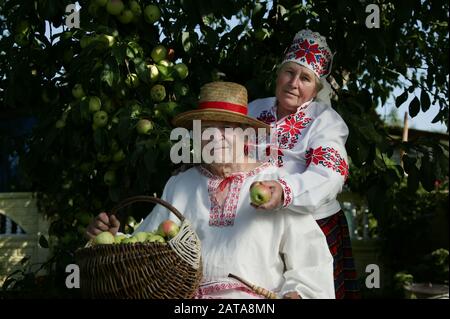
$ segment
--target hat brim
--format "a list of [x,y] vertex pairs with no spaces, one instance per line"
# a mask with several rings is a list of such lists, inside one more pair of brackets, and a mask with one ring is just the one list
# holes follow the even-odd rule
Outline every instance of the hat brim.
[[202,109],[200,110],[195,110],[189,111],[179,114],[172,119],[172,124],[177,127],[184,127],[190,129],[192,128],[193,120],[214,121],[244,124],[256,128],[265,128],[269,134],[270,128],[268,124],[245,115],[230,111],[224,110],[212,110]]

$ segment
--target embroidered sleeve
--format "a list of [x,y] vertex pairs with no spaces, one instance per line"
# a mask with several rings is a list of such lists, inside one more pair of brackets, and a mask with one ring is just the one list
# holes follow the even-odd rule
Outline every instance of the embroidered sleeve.
[[314,149],[310,148],[306,153],[306,167],[309,167],[309,165],[320,165],[324,167],[328,168],[338,173],[343,176],[345,180],[348,178],[349,170],[348,164],[338,151],[331,147],[320,146]]
[[284,179],[279,178],[278,181],[281,185],[283,189],[284,199],[283,208],[285,208],[289,206],[292,202],[292,190]]

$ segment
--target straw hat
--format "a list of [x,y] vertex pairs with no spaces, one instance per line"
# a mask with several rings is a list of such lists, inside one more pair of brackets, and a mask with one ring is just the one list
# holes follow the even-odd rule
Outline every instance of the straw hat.
[[247,101],[247,91],[245,87],[236,83],[230,82],[212,82],[206,84],[201,88],[198,109],[179,114],[172,120],[172,124],[179,127],[192,128],[192,120],[204,120],[226,122],[245,124],[257,128],[265,128],[269,130],[270,126],[261,121],[252,118],[248,116]]

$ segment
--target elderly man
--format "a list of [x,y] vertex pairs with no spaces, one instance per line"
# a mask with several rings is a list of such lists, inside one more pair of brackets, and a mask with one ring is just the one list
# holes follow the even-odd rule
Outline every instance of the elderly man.
[[[227,129],[268,128],[265,123],[247,116],[247,93],[244,87],[236,83],[214,82],[201,87],[199,109],[183,113],[173,119],[174,125],[190,129],[194,120],[201,120],[203,136],[210,138],[202,141],[202,148],[208,147],[213,159],[170,178],[165,187],[162,198],[177,208],[193,225],[202,243],[203,281],[197,293],[197,298],[259,298],[257,294],[239,281],[227,277],[232,273],[256,285],[275,292],[280,298],[334,298],[333,273],[333,261],[324,235],[312,216],[293,213],[280,206],[277,210],[258,211],[251,204],[249,193],[250,186],[260,180],[279,180],[281,173],[277,167],[267,162],[261,163],[250,158],[249,152],[242,153],[241,160],[237,160],[244,137],[239,134],[227,134]],[[136,231],[150,231],[156,228],[163,219],[177,219],[161,206],[156,206]],[[115,217],[109,218],[102,212],[88,228],[88,235],[93,236],[102,231],[108,230],[115,234],[119,225]],[[290,193],[281,195],[289,198]],[[271,196],[281,196],[272,192]]]

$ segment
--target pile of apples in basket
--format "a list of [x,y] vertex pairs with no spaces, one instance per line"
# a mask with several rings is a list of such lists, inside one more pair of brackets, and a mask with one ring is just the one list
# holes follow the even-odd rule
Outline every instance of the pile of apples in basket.
[[179,231],[179,226],[174,222],[170,220],[165,220],[159,225],[158,229],[152,232],[138,232],[131,236],[123,234],[118,234],[114,236],[111,232],[107,231],[98,234],[94,239],[92,243],[95,245],[104,244],[119,244],[142,243],[150,243],[152,242],[165,243],[177,235]]

